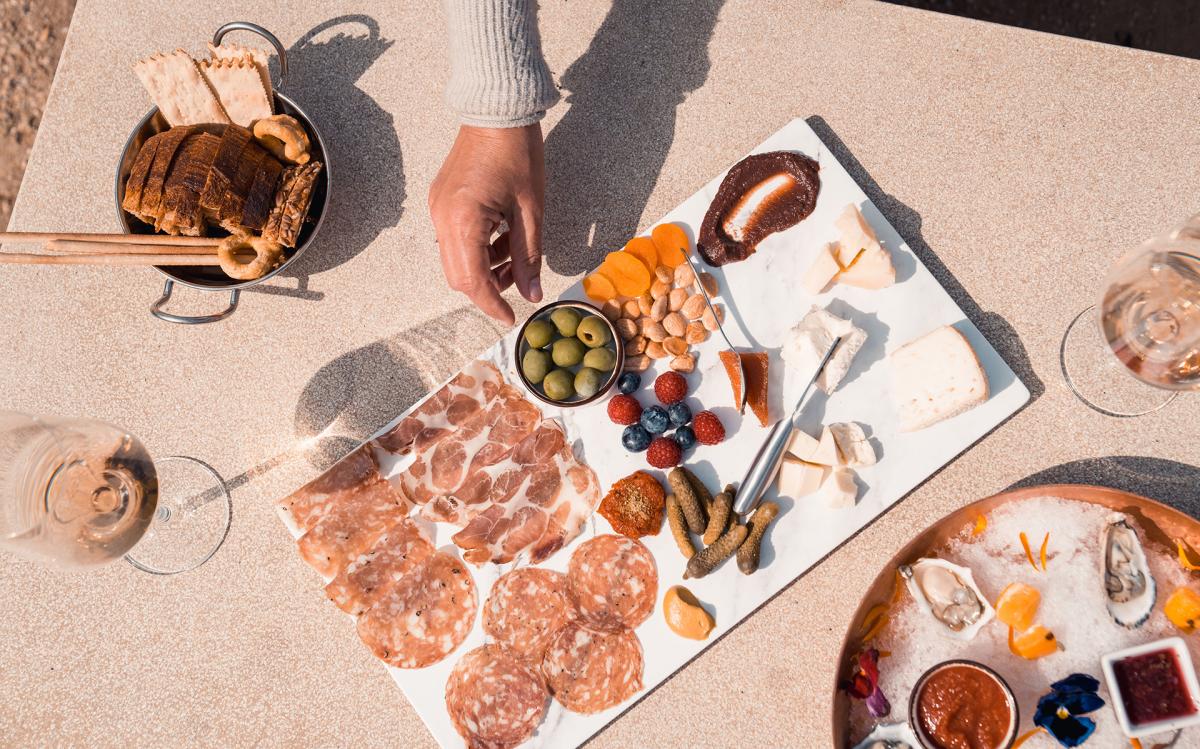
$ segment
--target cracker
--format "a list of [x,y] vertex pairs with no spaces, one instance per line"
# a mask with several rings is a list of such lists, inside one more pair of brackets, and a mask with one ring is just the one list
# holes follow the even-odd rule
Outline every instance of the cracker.
[[193,60],[184,50],[178,50],[169,54],[156,53],[134,64],[134,70],[151,98],[171,126],[211,123],[230,123],[229,118]]
[[210,41],[208,48],[213,59],[220,60],[245,60],[253,63],[258,72],[269,102],[273,108],[274,101],[273,88],[269,68],[269,52],[260,48],[224,43],[220,45],[213,45]]
[[263,88],[259,74],[254,64],[243,60],[205,60],[200,62],[201,71],[208,82],[216,92],[221,104],[232,122],[248,128],[258,119],[271,116],[272,112],[267,94]]

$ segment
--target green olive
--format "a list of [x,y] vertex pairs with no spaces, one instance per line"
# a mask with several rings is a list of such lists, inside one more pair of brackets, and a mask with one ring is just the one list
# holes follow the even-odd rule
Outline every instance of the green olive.
[[586,398],[592,396],[599,390],[605,379],[605,375],[596,369],[585,366],[578,371],[574,379],[574,389],[580,396]]
[[527,379],[534,384],[542,382],[551,367],[551,356],[546,352],[536,348],[531,348],[526,351],[522,361],[522,371]]
[[587,351],[583,358],[582,365],[605,373],[610,372],[614,369],[616,361],[616,354],[612,349],[606,348],[594,348]]
[[551,342],[554,334],[554,326],[549,322],[545,320],[533,320],[525,328],[524,336],[526,341],[531,347],[539,349],[543,348]]
[[574,393],[573,377],[570,372],[564,369],[555,369],[545,376],[542,386],[546,396],[553,400],[560,401],[567,401]]
[[562,338],[554,342],[551,350],[554,363],[560,367],[569,367],[579,364],[585,354],[585,347],[578,339],[571,337],[569,338]]
[[557,329],[560,335],[567,337],[572,337],[576,335],[576,331],[580,321],[581,315],[577,310],[569,307],[561,307],[552,311],[550,315],[551,320]]
[[604,320],[595,316],[589,316],[580,322],[577,329],[576,336],[588,346],[594,348],[606,345],[611,339],[610,329]]

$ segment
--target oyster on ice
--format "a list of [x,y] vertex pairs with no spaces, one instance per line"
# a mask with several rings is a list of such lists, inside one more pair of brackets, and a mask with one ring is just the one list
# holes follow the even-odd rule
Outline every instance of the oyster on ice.
[[915,749],[919,746],[916,739],[907,723],[878,724],[862,741],[855,745],[854,749]]
[[996,613],[976,584],[971,570],[938,558],[922,558],[910,565],[901,565],[898,569],[908,588],[921,609],[932,616],[945,626],[948,634],[959,639],[970,640]]
[[1156,601],[1156,584],[1151,572],[1138,534],[1124,515],[1119,513],[1111,516],[1105,529],[1103,541],[1103,568],[1108,610],[1113,619],[1119,624],[1129,629],[1137,629],[1148,619]]

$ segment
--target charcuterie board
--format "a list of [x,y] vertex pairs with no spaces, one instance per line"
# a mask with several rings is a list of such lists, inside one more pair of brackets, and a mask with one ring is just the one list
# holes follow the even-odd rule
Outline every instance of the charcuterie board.
[[[661,611],[662,593],[682,580],[685,563],[665,522],[659,534],[641,538],[657,564],[658,586],[655,611],[635,630],[644,650],[644,688],[622,703],[590,715],[569,712],[553,699],[528,747],[580,745],[903,496],[1023,406],[1030,393],[803,120],[794,120],[753,150],[803,152],[819,164],[821,188],[814,212],[799,224],[766,238],[748,260],[711,269],[728,310],[725,326],[734,344],[766,351],[772,357],[768,399],[775,419],[795,402],[811,373],[790,372],[777,355],[794,325],[817,303],[865,330],[867,339],[840,387],[830,397],[818,392],[805,409],[801,426],[840,421],[866,424],[880,460],[858,471],[858,501],[843,509],[767,493],[781,508],[763,546],[760,570],[745,577],[732,562],[686,584],[715,614],[716,628],[704,642],[681,638],[668,628]],[[973,347],[990,385],[990,397],[976,408],[920,431],[903,433],[891,398],[887,353],[942,325],[953,325]],[[739,480],[768,432],[749,412],[740,418],[731,405],[730,384],[717,354],[723,346],[716,336],[695,346],[696,368],[689,376],[689,401],[713,411],[726,426],[726,438],[720,445],[697,445],[685,463],[710,488]],[[877,291],[838,285],[816,297],[805,292],[799,282],[821,247],[835,237],[834,220],[847,204],[857,205],[894,261],[896,284]],[[645,455],[624,450],[619,427],[611,422],[602,404],[572,409],[541,406],[543,417],[560,419],[577,459],[594,470],[601,494],[635,470],[648,470]],[[464,745],[447,713],[444,696],[447,679],[460,656],[487,641],[477,618],[469,635],[445,659],[424,668],[388,669],[441,746],[456,747]],[[693,240],[722,179],[720,175],[662,219],[680,224]],[[613,532],[606,519],[593,514],[581,535],[539,566],[565,571],[573,550],[594,536]],[[517,334],[515,330],[478,358],[494,363],[509,384],[521,388],[512,354]],[[514,563],[467,565],[476,583],[480,607],[500,574],[527,562],[519,555]],[[370,446],[383,476],[394,483],[413,459]],[[456,552],[449,542],[453,526],[428,524],[434,546]],[[579,283],[563,294],[563,298],[586,300]],[[642,378],[667,369],[664,358]],[[402,421],[401,414],[380,435]]]

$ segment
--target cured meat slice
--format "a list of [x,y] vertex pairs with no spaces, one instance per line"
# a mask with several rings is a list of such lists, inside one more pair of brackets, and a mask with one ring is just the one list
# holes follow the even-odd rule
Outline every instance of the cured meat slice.
[[464,564],[455,557],[444,552],[436,552],[415,570],[392,585],[374,605],[359,617],[357,629],[360,638],[376,656],[391,665],[401,668],[422,668],[440,661],[461,644],[472,629],[478,604],[476,588],[472,576]]
[[592,627],[607,631],[616,631],[623,627],[635,628],[647,618],[653,610],[657,592],[657,574],[654,560],[648,549],[640,541],[617,535],[608,534],[595,537],[575,549],[568,567],[568,586],[571,599],[580,616]]
[[302,532],[308,531],[344,496],[364,485],[380,478],[378,462],[371,447],[368,443],[348,454],[319,477],[276,503],[287,513],[292,524]]
[[418,453],[416,460],[400,475],[400,485],[406,496],[416,504],[424,505],[437,496],[455,493],[467,477],[482,468],[495,464],[507,456],[514,446],[531,433],[541,417],[540,411],[511,385],[500,385],[500,392],[488,406],[469,417],[454,433],[439,440]]
[[515,654],[498,645],[488,644],[467,652],[454,667],[446,683],[445,698],[447,712],[456,730],[471,749],[510,749],[524,742],[533,734],[544,715],[547,703],[547,695],[539,670]]
[[380,447],[390,452],[403,455],[414,449],[420,450],[454,431],[473,414],[490,403],[498,395],[503,379],[498,369],[488,361],[476,360],[466,366],[446,384],[423,402],[410,414],[402,419],[390,430],[375,441]]
[[471,518],[451,540],[464,550],[464,559],[475,564],[487,562],[505,563],[528,551],[531,564],[543,561],[578,535],[600,500],[599,483],[593,471],[576,460],[561,425],[556,420],[544,420],[533,433],[516,447],[506,461],[471,477],[458,496],[464,500],[458,510]]
[[566,576],[560,572],[538,568],[526,567],[513,570],[502,576],[493,587],[483,609],[483,625],[485,632],[500,644],[535,663],[540,663],[546,649],[559,630],[572,617],[572,608],[567,591]]
[[324,577],[332,577],[360,553],[371,547],[390,526],[405,516],[411,507],[400,493],[386,480],[379,478],[342,495],[338,499],[317,523],[298,540],[300,555]]
[[403,518],[393,525],[366,551],[353,558],[325,587],[326,594],[342,610],[357,616],[371,607],[386,591],[390,585],[411,573],[433,554],[434,548],[419,527],[411,519]]
[[642,689],[643,653],[640,641],[632,630],[623,628],[614,632],[599,632],[588,628],[580,622],[572,622],[562,628],[548,649],[543,664],[543,672],[552,695],[570,711],[587,714],[596,713],[619,704]]

